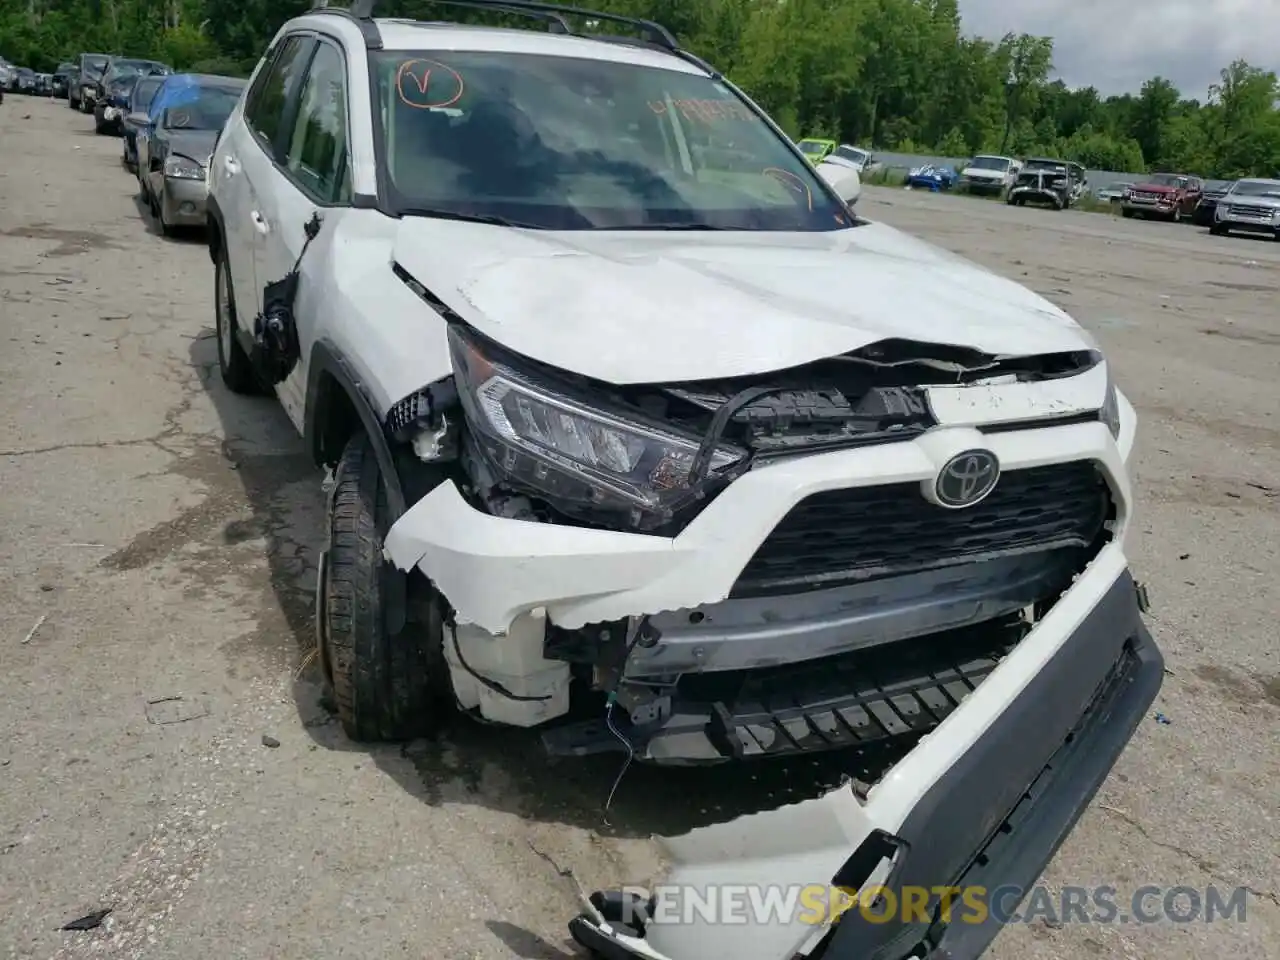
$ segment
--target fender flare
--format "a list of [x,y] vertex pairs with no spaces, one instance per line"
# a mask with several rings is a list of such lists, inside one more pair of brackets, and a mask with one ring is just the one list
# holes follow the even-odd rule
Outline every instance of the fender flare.
[[304,422],[304,439],[317,465],[324,463],[322,444],[324,416],[327,412],[328,397],[323,385],[325,375],[329,376],[347,395],[358,415],[372,446],[387,489],[387,500],[393,524],[407,511],[405,496],[386,432],[354,368],[331,342],[321,339],[312,346],[309,363]]
[[214,221],[217,230],[208,232],[208,251],[212,260],[216,263],[217,250],[220,245],[225,245],[227,233],[225,225],[225,219],[215,196],[211,192],[206,199],[206,216]]

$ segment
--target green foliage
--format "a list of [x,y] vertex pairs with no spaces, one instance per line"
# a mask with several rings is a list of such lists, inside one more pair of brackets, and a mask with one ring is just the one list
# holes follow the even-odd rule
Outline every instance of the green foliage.
[[[595,0],[586,5],[660,21],[747,91],[793,136],[825,136],[866,146],[960,157],[979,152],[1061,155],[1096,169],[1182,171],[1206,176],[1273,175],[1280,170],[1280,89],[1275,74],[1239,61],[1228,66],[1203,102],[1186,99],[1166,78],[1152,77],[1137,94],[1103,98],[1092,88],[1071,89],[1050,78],[1054,47],[1050,37],[1010,34],[994,42],[962,35],[955,0]],[[310,0],[0,0],[0,56],[44,72],[87,51],[154,57],[179,68],[247,76],[281,23],[310,6]],[[422,0],[381,0],[379,14],[439,19],[460,16],[485,24],[534,23],[508,14],[489,14]]]

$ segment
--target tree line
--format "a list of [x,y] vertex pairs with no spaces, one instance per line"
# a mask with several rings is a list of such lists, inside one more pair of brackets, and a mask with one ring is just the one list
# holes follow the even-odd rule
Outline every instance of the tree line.
[[[1168,170],[1225,178],[1280,175],[1280,84],[1275,73],[1238,60],[1221,69],[1220,81],[1198,98],[1187,96],[1164,77],[1152,77],[1138,93],[1103,97],[1093,87],[1073,88],[1048,79],[1053,69],[1053,38],[1011,33],[996,41],[963,35],[956,0],[594,0],[595,9],[655,19],[672,29],[687,48],[713,63],[764,106],[792,136],[823,136],[880,149],[961,157],[980,152],[1062,156],[1091,168],[1127,171]],[[247,76],[279,24],[310,7],[310,0],[0,0],[0,57],[45,73],[85,52],[121,53],[164,60],[177,68]],[[382,0],[379,15],[499,21],[504,17],[420,0]]]

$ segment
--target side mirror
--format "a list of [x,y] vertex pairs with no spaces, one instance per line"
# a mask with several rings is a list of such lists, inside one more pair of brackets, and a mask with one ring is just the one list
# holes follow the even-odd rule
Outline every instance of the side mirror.
[[817,167],[818,172],[826,182],[841,198],[848,206],[852,207],[860,197],[861,189],[861,178],[856,169],[831,162],[823,161]]
[[151,126],[150,116],[146,113],[140,112],[135,112],[128,115],[127,120],[130,124],[144,128]]

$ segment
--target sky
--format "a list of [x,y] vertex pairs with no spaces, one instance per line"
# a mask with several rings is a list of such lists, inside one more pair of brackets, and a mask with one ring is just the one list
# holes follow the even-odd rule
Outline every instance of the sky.
[[1256,66],[1280,72],[1280,0],[1054,0],[1030,0],[1022,5],[1004,0],[958,0],[965,33],[996,39],[1009,31],[1055,37],[1055,75],[1071,86],[1094,86],[1104,95],[1138,91],[1144,81],[1158,74],[1174,82],[1186,97],[1204,100],[1209,85],[1219,80],[1219,70],[1240,57]]

